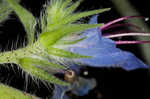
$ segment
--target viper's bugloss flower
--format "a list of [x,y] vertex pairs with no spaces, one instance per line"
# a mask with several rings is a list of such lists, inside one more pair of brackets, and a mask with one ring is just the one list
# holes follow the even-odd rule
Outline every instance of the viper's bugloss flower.
[[[131,42],[129,41],[116,41],[109,39],[112,37],[114,37],[136,35],[150,36],[150,34],[146,33],[122,33],[106,35],[102,35],[102,31],[105,30],[110,27],[115,23],[119,21],[124,20],[130,18],[134,17],[133,16],[129,17],[130,16],[126,17],[120,18],[105,24],[104,26],[91,29],[89,29],[85,31],[78,35],[80,38],[84,38],[85,36],[85,39],[75,44],[67,46],[64,48],[74,53],[76,53],[87,56],[93,56],[90,58],[86,58],[74,59],[73,62],[75,63],[74,65],[69,67],[69,69],[71,69],[75,71],[80,72],[79,68],[78,63],[88,66],[100,68],[105,67],[119,67],[129,71],[130,70],[132,70],[140,68],[148,68],[148,65],[147,65],[130,52],[124,51],[118,48],[117,49],[117,44],[132,44],[132,40]],[[75,94],[79,96],[85,95],[89,93],[88,92],[96,86],[96,83],[94,79],[87,79],[80,77],[79,77],[78,81],[75,80],[70,86],[66,87],[58,85],[55,86],[54,97],[54,99],[68,99],[68,98],[65,94],[66,91],[71,91]],[[90,19],[89,24],[97,24],[97,19],[98,15],[95,15]],[[137,43],[143,43],[143,41],[134,41],[135,45]],[[144,41],[144,43],[146,42],[150,42],[148,41]]]
[[[9,6],[11,10],[13,10],[18,16],[23,25],[27,35],[28,44],[24,47],[16,50],[8,51],[0,53],[0,64],[7,63],[14,63],[19,65],[27,74],[35,77],[49,82],[55,85],[54,94],[54,99],[62,99],[68,98],[65,93],[65,92],[69,90],[75,94],[80,96],[88,94],[89,90],[93,89],[97,83],[95,79],[87,79],[83,77],[78,76],[78,73],[80,73],[80,65],[85,65],[98,68],[107,67],[118,67],[122,68],[126,70],[131,70],[139,68],[147,68],[149,67],[131,53],[120,49],[115,46],[118,44],[141,43],[150,42],[148,41],[136,41],[132,42],[126,41],[114,41],[109,38],[124,36],[132,35],[136,35],[149,36],[149,34],[145,33],[126,33],[110,34],[106,35],[102,34],[102,31],[111,28],[115,27],[120,24],[113,24],[119,21],[130,18],[132,17],[123,17],[105,24],[97,24],[97,15],[92,17],[89,24],[82,24],[79,20],[85,17],[101,13],[110,10],[110,8],[107,8],[90,11],[80,12],[75,11],[79,5],[81,1],[80,0],[74,3],[70,0],[53,0],[48,4],[47,4],[45,9],[45,13],[41,12],[41,16],[38,20],[29,11],[13,0],[6,0],[6,2]],[[58,71],[65,74],[65,71],[67,68],[72,70],[76,74],[75,79],[69,78],[75,76],[66,76],[65,81],[66,79],[67,83],[59,79],[54,74]],[[40,20],[41,24],[41,30],[37,38],[37,40],[35,36],[36,26],[37,23],[38,25]],[[136,27],[135,25],[129,24],[128,25]],[[70,64],[72,65],[65,65]]]
[[[120,50],[122,49],[117,48],[117,46],[115,46],[123,41],[114,41],[108,38],[111,37],[115,36],[114,37],[118,35],[119,36],[123,36],[123,33],[119,34],[115,35],[117,34],[106,35],[102,35],[102,30],[103,30],[110,25],[109,23],[99,28],[97,28],[89,29],[85,31],[81,34],[79,35],[82,39],[83,37],[87,38],[75,44],[69,45],[67,45],[66,49],[72,52],[77,53],[82,55],[91,56],[93,57],[91,58],[86,58],[78,59],[74,59],[74,63],[75,62],[83,64],[90,66],[97,67],[103,67],[103,66],[107,67],[111,67],[115,66],[121,67],[124,69],[128,70],[132,70],[138,68],[148,68],[148,66],[146,65],[134,55],[132,53],[125,51]],[[93,16],[90,21],[89,24],[97,24],[97,15],[95,16]],[[127,36],[131,34],[134,35],[138,34],[138,33],[126,33]],[[139,33],[139,34],[143,35],[147,35],[150,36],[150,34],[146,33]],[[137,41],[137,43],[139,42],[141,41]],[[141,42],[143,42],[142,40]],[[147,42],[149,42],[148,40]],[[125,36],[125,33],[124,34]]]

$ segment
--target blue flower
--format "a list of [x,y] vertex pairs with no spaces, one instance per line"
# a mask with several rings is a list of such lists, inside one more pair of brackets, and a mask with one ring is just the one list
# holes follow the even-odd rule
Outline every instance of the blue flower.
[[[81,37],[87,37],[86,39],[78,43],[73,45],[69,48],[68,49],[73,52],[76,53],[83,55],[90,56],[92,56],[92,58],[90,58],[76,59],[75,61],[80,63],[85,64],[89,66],[96,67],[115,67],[117,66],[127,70],[131,70],[139,68],[148,68],[148,66],[146,65],[134,55],[131,53],[126,51],[122,51],[122,50],[116,47],[115,41],[112,40],[108,38],[103,37],[102,34],[102,30],[101,32],[100,28],[93,28],[95,29],[91,29],[84,31]],[[92,17],[89,23],[92,24],[96,24],[97,22],[97,15]]]
[[[130,52],[124,51],[116,47],[116,42],[104,36],[102,36],[102,29],[106,28],[104,25],[101,29],[99,28],[88,29],[81,34],[80,37],[85,37],[87,38],[77,43],[70,46],[68,46],[67,50],[68,50],[75,53],[82,54],[80,55],[92,56],[92,58],[86,58],[74,59],[74,62],[79,63],[93,67],[101,68],[102,67],[118,67],[122,68],[126,70],[132,70],[140,68],[147,68],[149,67],[145,64],[143,62]],[[54,96],[53,98],[56,99],[69,99],[65,94],[65,92],[70,90],[80,96],[87,94],[88,94],[89,90],[93,89],[95,87],[90,85],[96,84],[96,83],[94,79],[85,79],[81,77],[80,77],[81,79],[70,84],[70,86],[65,86],[55,85]],[[90,19],[89,24],[97,24],[97,19],[98,15],[95,15]],[[69,67],[69,68],[74,70],[75,69],[79,69],[79,66],[73,65],[75,66]],[[76,86],[75,82],[79,84],[76,84],[81,86]],[[80,72],[79,70],[78,72]]]

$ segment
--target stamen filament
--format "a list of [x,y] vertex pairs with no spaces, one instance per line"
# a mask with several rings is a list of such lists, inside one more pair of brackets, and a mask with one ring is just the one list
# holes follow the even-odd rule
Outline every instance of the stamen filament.
[[150,33],[122,33],[120,34],[113,34],[103,35],[103,37],[108,38],[113,38],[127,36],[150,36]]
[[106,27],[102,29],[103,31],[106,30],[113,28],[121,27],[125,26],[129,26],[134,28],[139,31],[141,31],[141,28],[133,24],[127,23],[123,23],[125,24],[115,24],[108,27]]
[[150,41],[115,41],[116,46],[117,45],[128,44],[141,44],[150,43]]
[[122,17],[115,20],[111,21],[107,23],[103,26],[100,27],[101,30],[103,30],[111,25],[121,21],[126,20],[132,18],[142,17],[143,18],[142,16],[124,16],[126,17]]

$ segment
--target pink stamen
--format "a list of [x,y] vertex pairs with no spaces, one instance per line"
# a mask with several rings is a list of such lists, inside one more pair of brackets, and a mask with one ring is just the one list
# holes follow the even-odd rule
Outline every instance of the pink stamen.
[[121,33],[119,34],[113,34],[103,35],[103,37],[108,38],[123,37],[124,36],[150,36],[150,33]]
[[126,17],[119,18],[115,20],[109,22],[104,25],[105,26],[100,27],[101,30],[103,30],[111,25],[121,21],[126,20],[131,18],[135,18],[140,17],[145,18],[141,16],[124,16]]
[[150,43],[150,41],[115,41],[116,46],[117,45],[128,44],[141,44]]
[[108,29],[120,27],[127,26],[134,27],[136,30],[141,31],[141,28],[133,24],[127,23],[123,24],[115,24],[110,26],[103,29],[103,31]]
[[114,32],[109,32],[108,34],[107,32],[102,34],[103,38],[104,37],[117,34],[128,33],[139,33],[137,31],[129,30],[118,30]]

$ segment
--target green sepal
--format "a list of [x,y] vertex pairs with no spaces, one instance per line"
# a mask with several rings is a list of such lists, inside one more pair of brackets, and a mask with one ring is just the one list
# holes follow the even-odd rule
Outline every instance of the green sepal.
[[107,11],[111,10],[109,9],[111,8],[106,8],[102,9],[96,10],[84,12],[80,12],[73,14],[68,15],[61,19],[62,18],[57,18],[56,21],[50,22],[48,22],[47,30],[50,31],[53,29],[59,28],[60,26],[72,23],[84,17],[85,17],[96,14],[101,13]]
[[88,37],[84,37],[79,39],[69,41],[67,40],[61,40],[57,42],[57,45],[70,45],[75,44],[87,38]]
[[65,58],[91,58],[91,56],[87,56],[75,53],[71,53],[73,52],[62,50],[64,49],[54,48],[50,47],[48,50],[48,52],[51,56],[52,55]]
[[34,58],[28,57],[23,57],[25,58],[21,58],[21,60],[26,62],[27,63],[36,67],[47,67],[53,69],[66,69],[64,66],[57,64],[51,62],[45,59]]
[[[67,6],[64,7],[65,11],[66,10],[65,15],[66,16],[73,13],[83,0],[80,0],[76,2],[72,4],[72,5],[67,8]],[[66,9],[65,9],[65,8],[66,8]]]
[[98,27],[104,25],[102,24],[71,24],[63,26],[62,27],[58,29],[53,31],[47,32],[41,34],[38,41],[42,44],[45,49],[49,48],[49,47],[54,45],[58,41],[64,37],[70,34],[72,34],[80,31],[81,32],[90,28],[93,28]]
[[64,20],[59,23],[61,24],[62,23],[66,24],[67,23],[71,23],[75,21],[84,17],[85,17],[96,14],[102,13],[110,10],[110,8],[106,8],[102,9],[94,10],[92,11],[80,12],[73,14],[69,15],[66,17],[64,18],[66,19],[62,19]]
[[[46,72],[40,68],[36,67],[33,65],[32,64],[32,60],[31,60],[27,58],[22,58],[20,59],[19,60],[19,65],[22,65],[20,67],[24,68],[22,69],[24,70],[28,73],[43,80],[48,81],[52,83],[61,85],[65,85],[65,86],[69,84],[65,82],[60,80],[52,75]],[[29,60],[31,61],[28,61]]]

